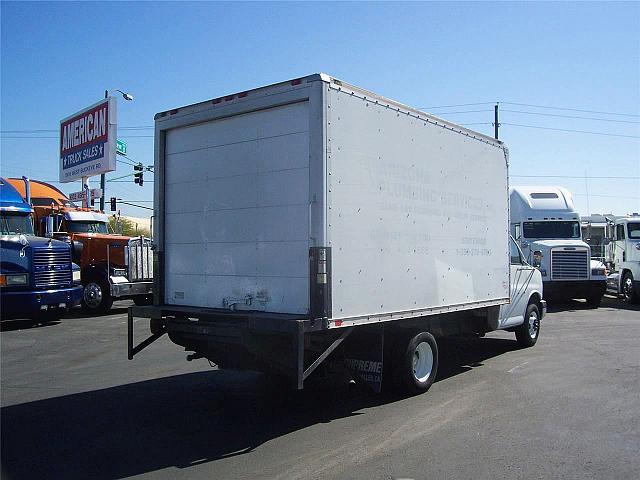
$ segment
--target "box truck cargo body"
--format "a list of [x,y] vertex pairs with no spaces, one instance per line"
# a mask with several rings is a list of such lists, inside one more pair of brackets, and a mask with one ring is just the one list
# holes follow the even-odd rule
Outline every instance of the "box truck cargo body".
[[[304,357],[312,337],[327,339],[320,351],[335,350],[358,326],[407,325],[428,317],[446,330],[445,317],[458,328],[462,318],[477,332],[496,328],[499,305],[509,302],[509,267],[507,151],[503,143],[324,75],[315,75],[156,114],[155,203],[155,305],[149,309],[133,309],[132,314],[150,316],[155,336],[168,331],[173,340],[202,356],[238,367],[230,342],[241,346],[247,364],[257,365],[265,347],[246,341],[247,331],[294,332],[294,361],[297,377],[314,360]],[[234,341],[218,331],[223,324],[227,332],[243,328],[242,340]],[[269,366],[287,357],[285,344],[278,358],[266,361]]]

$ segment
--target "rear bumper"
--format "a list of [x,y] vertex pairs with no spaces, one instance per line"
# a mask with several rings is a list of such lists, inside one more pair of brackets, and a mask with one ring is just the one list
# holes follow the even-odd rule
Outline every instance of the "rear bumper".
[[81,285],[72,287],[53,290],[23,291],[2,291],[1,297],[2,307],[2,319],[13,318],[29,317],[51,308],[61,308],[67,310],[77,305],[81,302],[83,289]]
[[[297,315],[251,311],[233,311],[217,309],[163,305],[161,306],[129,306],[128,331],[128,358],[130,359],[162,334],[167,333],[171,341],[194,353],[190,358],[206,358],[224,368],[246,370],[273,371],[294,377],[296,388],[301,388],[306,374],[304,361],[305,343],[305,334],[328,329],[326,320],[313,320]],[[133,317],[150,318],[151,337],[134,347]]]
[[111,287],[111,296],[116,298],[140,295],[151,295],[152,293],[153,281],[129,282],[114,282],[113,278],[112,276]]
[[582,280],[580,281],[551,281],[543,282],[543,291],[546,298],[570,299],[573,298],[583,299],[595,296],[602,296],[606,291],[607,285],[606,280]]

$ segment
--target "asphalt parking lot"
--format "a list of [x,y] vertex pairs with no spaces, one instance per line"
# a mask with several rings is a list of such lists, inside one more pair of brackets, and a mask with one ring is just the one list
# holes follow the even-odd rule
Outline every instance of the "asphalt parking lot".
[[164,337],[131,361],[126,360],[126,303],[120,301],[109,315],[85,319],[79,311],[57,323],[33,327],[22,321],[3,321],[1,337],[1,457],[3,478],[113,479],[137,476],[144,478],[395,479],[470,478],[638,478],[640,470],[640,311],[609,297],[594,311],[577,302],[558,306],[545,317],[537,346],[520,351],[511,333],[498,332],[479,340],[442,341],[439,378],[427,394],[410,398],[373,395],[352,386],[318,385],[286,399],[272,394],[259,374],[217,371],[204,360],[185,362],[185,352]]

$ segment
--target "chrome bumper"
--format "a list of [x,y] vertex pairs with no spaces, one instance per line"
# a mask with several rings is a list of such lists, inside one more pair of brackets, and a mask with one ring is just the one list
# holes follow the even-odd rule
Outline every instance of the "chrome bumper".
[[136,282],[122,281],[123,277],[111,277],[111,286],[110,288],[112,297],[121,297],[139,295],[151,295],[152,293],[153,281],[142,281]]

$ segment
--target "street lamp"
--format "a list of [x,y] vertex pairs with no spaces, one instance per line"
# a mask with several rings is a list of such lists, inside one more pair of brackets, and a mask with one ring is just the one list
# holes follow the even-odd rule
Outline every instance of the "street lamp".
[[[134,100],[133,99],[133,96],[130,94],[126,92],[124,92],[118,89],[113,89],[112,92],[119,92],[125,100],[130,101]],[[108,96],[109,90],[105,90],[105,98],[109,97]]]
[[[106,179],[106,175],[102,172],[100,179],[100,187],[102,191],[102,194],[100,198],[100,210],[104,212],[105,204],[105,197]],[[118,89],[113,89],[112,92],[119,92],[122,96],[124,100],[129,101],[133,101],[133,95]],[[105,90],[105,99],[108,98],[109,90]]]

